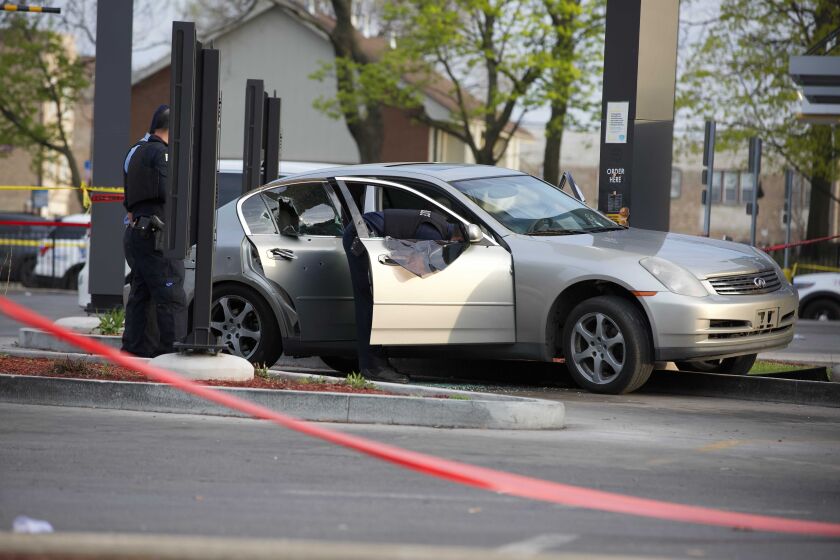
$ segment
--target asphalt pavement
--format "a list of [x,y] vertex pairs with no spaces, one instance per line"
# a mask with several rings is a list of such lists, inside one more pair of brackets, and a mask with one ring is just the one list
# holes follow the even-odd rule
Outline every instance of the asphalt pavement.
[[[16,514],[49,520],[58,531],[187,534],[484,547],[508,550],[721,558],[838,558],[840,540],[737,531],[558,506],[488,493],[433,479],[258,421],[229,418],[0,404],[0,528],[8,528]],[[840,409],[637,394],[613,397],[558,390],[555,395],[567,404],[568,428],[559,431],[521,432],[336,425],[330,427],[410,449],[498,469],[598,489],[715,508],[840,523]],[[552,391],[540,391],[540,397],[551,398]]]
[[[74,291],[63,290],[29,289],[14,285],[7,287],[0,284],[0,295],[7,297],[14,302],[23,305],[32,310],[53,319],[58,319],[63,317],[84,315],[82,309],[78,304],[78,294]],[[0,314],[0,337],[17,337],[19,328],[22,326],[4,315]]]

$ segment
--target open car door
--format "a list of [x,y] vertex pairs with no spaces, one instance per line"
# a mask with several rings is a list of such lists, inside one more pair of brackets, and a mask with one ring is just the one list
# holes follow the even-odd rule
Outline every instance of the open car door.
[[[472,243],[444,269],[422,278],[410,272],[389,259],[384,237],[359,236],[369,258],[374,299],[371,344],[378,345],[494,344],[515,342],[514,296],[511,254],[486,235],[480,242]],[[353,183],[407,191],[431,204],[435,211],[453,223],[460,222],[466,227],[467,221],[436,201],[407,186],[395,182],[355,177],[338,177],[336,181],[348,205],[356,205],[345,185]]]

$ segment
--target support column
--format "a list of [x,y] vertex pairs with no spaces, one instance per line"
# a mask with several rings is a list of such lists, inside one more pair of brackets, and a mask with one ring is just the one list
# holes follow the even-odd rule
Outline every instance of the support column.
[[671,170],[679,4],[679,0],[607,0],[599,178],[599,209],[618,221],[623,208],[629,209],[629,223],[635,227],[667,231],[669,227]]
[[[133,6],[132,0],[111,0],[97,4],[97,21],[94,108],[93,167],[93,186],[123,187],[123,163],[130,141],[131,53]],[[125,210],[121,202],[95,202],[92,207],[91,245],[88,266],[91,300],[90,309],[103,310],[121,306],[125,274],[123,240]]]

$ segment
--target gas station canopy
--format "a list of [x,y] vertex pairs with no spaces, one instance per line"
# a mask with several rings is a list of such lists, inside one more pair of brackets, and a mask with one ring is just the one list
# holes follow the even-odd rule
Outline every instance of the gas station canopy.
[[799,117],[803,121],[824,124],[833,124],[840,123],[840,57],[832,56],[794,56],[790,58],[789,73],[796,84],[802,87],[801,95],[803,99]]

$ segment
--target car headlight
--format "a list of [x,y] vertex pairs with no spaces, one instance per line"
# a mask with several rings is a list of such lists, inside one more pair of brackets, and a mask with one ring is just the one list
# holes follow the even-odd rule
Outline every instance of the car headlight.
[[815,282],[801,282],[793,281],[793,286],[799,290],[807,289],[813,287],[815,284]]
[[657,257],[648,257],[640,260],[640,264],[667,288],[672,292],[677,294],[695,297],[703,297],[709,295],[708,291],[696,277],[687,270],[679,266],[668,260]]
[[776,261],[772,257],[763,251],[755,247],[752,247],[754,253],[758,256],[768,264],[774,269],[782,285],[790,284],[787,279],[783,271]]

